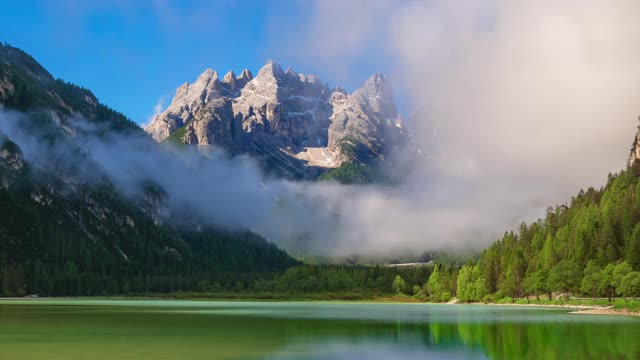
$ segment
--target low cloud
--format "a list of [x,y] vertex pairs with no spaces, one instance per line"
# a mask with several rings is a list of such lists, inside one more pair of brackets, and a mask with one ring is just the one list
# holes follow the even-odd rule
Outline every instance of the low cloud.
[[[194,148],[181,149],[156,143],[144,134],[105,133],[105,129],[81,118],[65,119],[66,128],[75,129],[66,141],[43,141],[40,134],[31,127],[24,127],[30,120],[29,115],[2,112],[0,116],[0,130],[21,147],[28,161],[49,170],[64,171],[65,165],[72,169],[82,169],[76,175],[80,182],[98,182],[108,178],[122,194],[133,199],[139,198],[150,181],[162,187],[168,195],[166,207],[169,211],[168,221],[191,224],[200,223],[235,229],[250,229],[265,236],[270,240],[293,251],[324,255],[364,254],[383,255],[411,253],[448,246],[446,235],[434,237],[432,241],[425,243],[425,236],[436,236],[444,221],[450,221],[450,210],[443,207],[434,210],[416,206],[415,198],[403,187],[349,186],[332,183],[293,182],[264,176],[251,158],[244,156],[232,158],[222,151],[213,152],[206,157]],[[459,219],[469,226],[474,222],[466,215],[458,213]],[[459,229],[461,237],[469,230],[467,226]]]
[[352,73],[353,67],[385,59],[392,63],[391,72],[394,88],[407,95],[412,115],[408,121],[415,140],[424,150],[425,155],[419,162],[414,159],[405,184],[392,191],[373,189],[346,195],[346,222],[351,224],[342,238],[354,249],[438,248],[444,245],[482,247],[522,221],[531,221],[543,215],[545,207],[567,201],[582,188],[604,185],[608,172],[616,172],[625,166],[640,109],[640,26],[636,14],[640,13],[640,2],[629,0],[612,2],[599,0],[571,1],[481,0],[379,1],[353,2],[319,0],[311,3],[311,18],[300,28],[290,29],[285,22],[273,31],[274,38],[282,37],[277,49],[298,55],[300,61],[315,61],[315,66],[336,74]]
[[153,113],[145,120],[147,121],[140,125],[143,129],[146,128],[152,124],[155,118],[163,112],[165,107],[164,104],[166,100],[167,96],[166,95],[161,97],[160,97],[153,108]]

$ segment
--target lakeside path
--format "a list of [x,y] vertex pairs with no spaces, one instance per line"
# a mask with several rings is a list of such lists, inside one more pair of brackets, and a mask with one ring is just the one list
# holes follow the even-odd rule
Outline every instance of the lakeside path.
[[599,307],[600,308],[584,309],[578,310],[570,312],[570,314],[596,315],[618,315],[629,316],[640,317],[640,312],[632,312],[626,309],[617,310],[610,307],[605,308]]
[[640,312],[633,312],[626,309],[616,309],[612,306],[586,305],[574,305],[568,304],[564,305],[548,304],[502,304],[491,303],[487,304],[470,304],[480,306],[484,305],[493,306],[507,306],[530,307],[559,308],[574,310],[569,312],[569,314],[588,315],[616,315],[640,317]]

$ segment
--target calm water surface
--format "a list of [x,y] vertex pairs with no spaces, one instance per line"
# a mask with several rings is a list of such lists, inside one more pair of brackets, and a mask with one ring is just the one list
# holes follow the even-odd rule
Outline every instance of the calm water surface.
[[342,303],[197,302],[181,301],[37,301],[0,301],[0,359],[274,359],[449,359],[640,359],[640,319],[628,317],[567,314],[568,310],[503,306]]

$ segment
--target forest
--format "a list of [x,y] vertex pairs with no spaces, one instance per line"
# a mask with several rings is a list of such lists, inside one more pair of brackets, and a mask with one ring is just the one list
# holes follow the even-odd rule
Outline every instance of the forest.
[[635,298],[640,296],[640,164],[636,163],[616,175],[609,175],[606,186],[599,189],[590,188],[579,192],[569,203],[548,208],[545,217],[531,224],[521,224],[519,230],[506,232],[503,237],[487,248],[477,261],[471,261],[461,267],[446,268],[438,265],[423,288],[428,300],[445,301],[455,295],[461,302],[509,302],[518,299],[557,299],[561,297],[567,299],[572,295],[593,298],[606,298],[610,302],[615,297]]

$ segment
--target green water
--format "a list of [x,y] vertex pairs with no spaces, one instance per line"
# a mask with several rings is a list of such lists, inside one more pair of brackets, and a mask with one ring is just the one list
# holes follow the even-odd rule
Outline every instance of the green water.
[[0,301],[0,359],[290,359],[565,359],[640,359],[640,319],[627,317],[567,314],[567,310],[518,307],[408,304],[219,302],[159,301],[38,301]]

